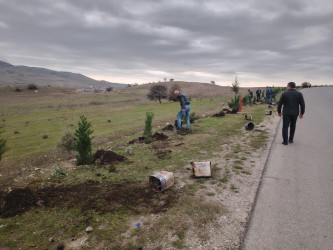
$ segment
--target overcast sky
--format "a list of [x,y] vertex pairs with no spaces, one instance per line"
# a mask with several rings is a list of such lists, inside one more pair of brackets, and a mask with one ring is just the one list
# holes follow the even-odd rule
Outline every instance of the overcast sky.
[[242,87],[271,85],[284,86],[290,81],[294,81],[298,84],[307,81],[313,84],[333,84],[333,0],[218,0],[214,1],[194,0],[18,0],[0,0],[0,59],[15,65],[23,65],[41,67],[57,70],[81,73],[93,78],[123,83],[143,83],[164,80],[164,78],[194,82],[208,82],[213,81],[221,85],[231,85],[237,75]]

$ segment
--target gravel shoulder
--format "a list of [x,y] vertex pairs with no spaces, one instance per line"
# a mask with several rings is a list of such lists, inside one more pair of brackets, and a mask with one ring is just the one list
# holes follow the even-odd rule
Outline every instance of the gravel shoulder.
[[[223,150],[219,153],[219,157],[210,160],[214,164],[221,166],[225,166],[231,170],[231,161],[226,159],[226,156],[233,146],[240,144],[246,147],[248,140],[251,136],[255,136],[256,129],[261,131],[265,130],[267,133],[267,140],[265,145],[254,151],[249,154],[245,154],[246,160],[242,162],[242,169],[247,171],[251,174],[237,174],[233,172],[229,182],[224,187],[220,188],[213,184],[208,184],[204,192],[197,194],[203,196],[209,189],[217,194],[213,197],[208,198],[213,202],[219,202],[223,204],[227,212],[219,217],[216,222],[210,225],[210,227],[205,229],[209,232],[210,238],[207,242],[202,242],[193,235],[188,238],[186,245],[191,249],[238,249],[241,247],[249,220],[255,203],[257,191],[260,184],[261,180],[273,141],[277,131],[280,119],[276,114],[272,116],[267,116],[261,124],[257,125],[253,133],[245,130],[242,133],[241,140],[237,139],[228,145],[223,145]],[[243,152],[238,153],[241,156]]]

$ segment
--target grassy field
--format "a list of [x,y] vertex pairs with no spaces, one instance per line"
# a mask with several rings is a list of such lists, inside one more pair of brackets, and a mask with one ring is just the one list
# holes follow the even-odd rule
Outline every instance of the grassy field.
[[[167,123],[173,124],[180,104],[166,101],[161,104],[148,101],[145,96],[148,90],[143,89],[123,91],[106,94],[92,94],[74,93],[64,89],[50,89],[46,87],[37,94],[30,92],[14,93],[9,88],[2,91],[1,106],[2,123],[5,124],[3,137],[7,139],[9,150],[4,156],[0,170],[3,180],[0,193],[2,200],[7,199],[7,205],[15,201],[17,207],[26,206],[26,211],[0,218],[0,247],[16,248],[54,248],[60,244],[74,248],[78,242],[85,242],[79,249],[105,247],[112,249],[137,249],[141,247],[152,249],[161,249],[165,247],[186,248],[186,236],[190,228],[197,232],[203,242],[209,238],[204,228],[214,221],[217,215],[225,212],[223,205],[205,199],[196,195],[197,191],[205,187],[205,182],[209,181],[218,188],[227,188],[229,179],[235,174],[251,174],[240,167],[250,151],[264,145],[268,135],[265,130],[249,131],[250,135],[247,142],[242,140],[244,126],[246,122],[241,114],[229,114],[220,118],[212,118],[211,115],[220,111],[226,104],[227,97],[191,98],[191,109],[201,118],[191,125],[191,132],[185,136],[172,131],[163,132],[171,139],[167,141],[156,141],[149,144],[137,144],[129,145],[128,142],[143,135],[145,112],[154,112],[153,130],[160,133]],[[108,149],[125,156],[127,160],[114,166],[105,165],[77,166],[70,160],[55,160],[62,157],[61,152],[56,151],[56,145],[67,127],[74,130],[80,115],[85,115],[92,124],[94,132],[93,150]],[[193,179],[185,167],[190,162],[210,159],[226,145],[230,145],[230,150],[225,152],[225,157],[229,159],[233,172],[229,166],[213,166],[213,180]],[[150,192],[148,185],[148,178],[155,170],[167,170],[175,173],[175,186],[162,194]],[[266,105],[244,106],[244,112],[252,115],[256,124],[264,120]],[[14,196],[15,191],[33,198],[28,205],[16,200]],[[94,228],[93,233],[87,234],[83,231],[88,225]],[[14,197],[8,196],[6,190],[10,185]],[[142,228],[133,226],[137,221],[146,226]],[[215,193],[207,192],[207,197],[214,197]],[[168,238],[168,242],[161,242],[163,238]],[[48,138],[42,139],[45,134]]]
[[[81,115],[85,115],[93,125],[95,140],[95,145],[99,145],[101,141],[110,143],[117,138],[117,140],[123,136],[130,136],[143,129],[146,111],[155,113],[154,120],[154,127],[161,126],[168,122],[173,123],[180,105],[172,102],[164,101],[161,105],[157,102],[148,102],[140,92],[137,96],[127,95],[121,93],[99,94],[83,94],[61,93],[55,97],[47,98],[44,93],[36,94],[32,92],[24,94],[11,95],[10,100],[18,100],[11,105],[3,98],[1,103],[2,113],[2,122],[5,127],[3,136],[7,139],[10,150],[5,156],[4,162],[8,159],[16,159],[20,160],[29,156],[33,156],[46,153],[55,148],[56,143],[61,137],[66,128],[76,124]],[[212,113],[218,110],[225,99],[221,98],[214,98],[210,99],[192,99],[192,110],[198,114],[205,114]],[[48,139],[43,139],[44,134],[48,136]]]

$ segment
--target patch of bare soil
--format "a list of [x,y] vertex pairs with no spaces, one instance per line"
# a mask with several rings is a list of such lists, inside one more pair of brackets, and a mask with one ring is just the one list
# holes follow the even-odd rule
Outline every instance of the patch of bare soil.
[[145,137],[138,137],[138,138],[133,140],[129,142],[129,144],[142,143],[146,142],[145,141]]
[[[166,141],[171,139],[166,135],[165,134],[156,132],[156,133],[153,134],[153,139],[156,141]],[[133,140],[129,142],[129,144],[142,143],[146,143],[146,138],[144,137],[138,137],[138,138]]]
[[161,130],[164,131],[173,131],[174,128],[175,127],[170,124],[168,125]]
[[236,114],[238,111],[238,109],[233,109],[223,108],[222,112],[223,111],[227,113],[225,114]]
[[114,164],[118,162],[122,162],[126,160],[126,157],[123,156],[116,153],[112,151],[99,150],[95,153],[94,158],[94,163],[101,164],[101,165],[110,164]]
[[221,117],[225,116],[225,115],[224,111],[220,111],[220,112],[213,115],[211,116],[214,117]]
[[161,141],[165,141],[170,139],[168,136],[162,133],[160,133],[156,132],[155,134],[154,132],[153,138],[156,140]]
[[93,181],[89,181],[85,183],[71,186],[47,187],[37,190],[33,190],[28,187],[21,189],[16,189],[9,193],[0,192],[0,217],[5,218],[21,214],[35,207],[68,207],[81,209],[83,212],[92,209],[98,212],[103,213],[112,212],[118,209],[126,209],[130,211],[134,214],[141,213],[144,211],[155,214],[165,212],[167,208],[173,205],[178,198],[174,190],[169,190],[162,195],[151,191],[149,185],[136,182],[129,182],[121,184],[106,183],[102,184]]

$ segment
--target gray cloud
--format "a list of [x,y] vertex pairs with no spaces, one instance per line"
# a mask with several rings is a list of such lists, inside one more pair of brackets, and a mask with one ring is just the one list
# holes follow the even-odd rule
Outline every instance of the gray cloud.
[[8,1],[0,0],[0,58],[14,64],[21,64],[82,73],[97,78],[103,78],[116,82],[145,82],[161,80],[165,77],[189,81],[214,81],[220,84],[230,84],[236,75],[244,86],[271,83],[278,85],[292,80],[297,82],[308,81],[314,84],[331,84],[333,73],[332,31],[333,27],[333,7],[330,0],[319,0],[315,2],[307,0],[289,1],[285,0],[269,1],[252,0],[236,1],[163,0],[155,1],[125,0],[121,1],[83,0],[28,0],[24,1],[14,0]]

